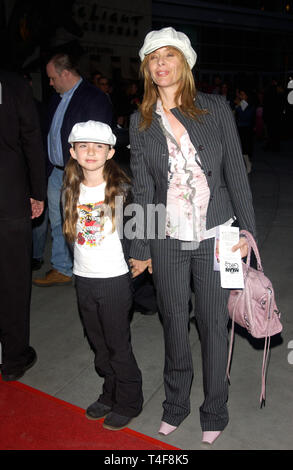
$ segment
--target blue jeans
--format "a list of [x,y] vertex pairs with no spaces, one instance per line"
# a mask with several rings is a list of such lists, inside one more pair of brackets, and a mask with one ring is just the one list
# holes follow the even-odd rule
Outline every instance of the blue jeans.
[[67,276],[72,276],[72,257],[68,246],[63,234],[62,229],[61,199],[61,193],[63,178],[63,171],[56,168],[54,168],[48,180],[48,200],[49,218],[51,226],[52,242],[52,247],[51,264],[54,269]]

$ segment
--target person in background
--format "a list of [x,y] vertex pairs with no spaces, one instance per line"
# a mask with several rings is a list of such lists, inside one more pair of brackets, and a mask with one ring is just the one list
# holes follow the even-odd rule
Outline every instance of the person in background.
[[[32,270],[35,271],[40,269],[44,262],[44,256],[46,244],[48,229],[48,211],[47,200],[45,200],[44,210],[40,217],[36,218],[32,220],[32,236],[33,240],[32,259]],[[46,108],[42,102],[34,97],[34,101],[38,112],[40,126],[41,128],[43,142],[44,148],[44,154],[45,152],[46,145],[45,138],[46,134],[45,130]],[[33,87],[33,80],[31,74],[26,70],[23,75],[28,82],[31,87]]]
[[110,101],[111,101],[110,95],[111,89],[110,83],[108,78],[102,75],[99,79],[98,82],[98,86],[100,89],[100,90],[104,92]]
[[239,88],[239,101],[235,108],[235,117],[241,144],[243,157],[245,162],[248,175],[252,169],[252,162],[253,152],[255,133],[255,126],[256,110],[252,100],[251,94],[245,89]]
[[222,79],[221,79],[220,75],[215,75],[213,80],[213,84],[211,88],[211,93],[214,94],[221,94]]
[[53,56],[49,61],[46,68],[51,85],[55,90],[49,108],[47,141],[49,162],[48,169],[49,176],[48,181],[48,209],[52,240],[51,268],[43,278],[34,278],[33,284],[40,287],[71,284],[72,278],[72,257],[62,231],[62,217],[60,203],[61,191],[65,166],[70,157],[68,138],[70,132],[74,124],[92,119],[101,121],[112,125],[112,106],[107,97],[96,87],[85,80],[80,74],[77,66],[68,54],[59,53]]
[[34,365],[37,359],[37,353],[30,345],[30,305],[31,291],[32,221],[43,213],[46,194],[45,157],[38,115],[30,86],[23,78],[12,73],[1,70],[0,75],[1,96],[0,113],[0,276],[1,280],[0,287],[1,302],[0,307],[0,341],[2,348],[2,358],[1,373],[3,381],[14,381],[22,377],[28,369]]
[[94,86],[99,87],[99,80],[102,75],[100,71],[96,70],[92,72],[91,77],[91,82]]
[[234,102],[233,97],[231,93],[231,89],[229,84],[227,82],[223,82],[221,86],[220,93],[226,99],[230,106],[233,111],[234,108]]

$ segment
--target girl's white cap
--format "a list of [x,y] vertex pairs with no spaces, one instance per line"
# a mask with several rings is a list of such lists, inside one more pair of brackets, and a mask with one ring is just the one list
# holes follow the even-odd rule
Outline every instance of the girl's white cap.
[[107,144],[111,146],[114,146],[116,142],[116,136],[114,135],[110,126],[104,123],[97,121],[90,120],[85,122],[76,123],[73,127],[69,136],[68,141],[71,145],[75,142],[94,142]]
[[167,27],[160,30],[155,30],[148,33],[145,38],[144,43],[142,47],[139,52],[140,59],[143,61],[146,55],[147,55],[159,48],[163,47],[170,46],[174,47],[180,50],[184,55],[191,69],[192,69],[196,62],[197,57],[196,53],[192,47],[189,39],[184,33],[176,31],[173,27]]

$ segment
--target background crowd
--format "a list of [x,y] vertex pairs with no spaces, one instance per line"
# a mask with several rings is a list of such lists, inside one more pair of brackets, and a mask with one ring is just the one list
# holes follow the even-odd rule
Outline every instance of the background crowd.
[[[265,150],[276,152],[280,150],[281,139],[286,139],[290,134],[290,129],[292,121],[292,112],[287,102],[287,85],[273,77],[269,80],[268,84],[262,87],[257,87],[254,83],[233,84],[223,80],[220,75],[215,75],[212,83],[205,81],[196,81],[197,90],[206,93],[222,95],[229,103],[234,113],[243,149],[243,154],[249,156],[248,173],[251,169],[251,161],[253,157],[253,144],[256,139],[263,141]],[[93,84],[101,89],[108,97],[112,104],[117,125],[124,130],[128,130],[130,116],[140,105],[143,93],[143,87],[141,82],[137,80],[125,80],[118,83],[112,83],[110,79],[98,71],[94,71],[90,79]],[[120,148],[117,156],[123,164],[128,165],[129,152]]]

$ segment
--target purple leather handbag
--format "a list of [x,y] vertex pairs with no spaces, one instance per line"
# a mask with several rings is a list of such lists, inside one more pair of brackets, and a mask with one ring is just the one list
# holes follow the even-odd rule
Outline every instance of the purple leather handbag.
[[[261,407],[265,402],[265,380],[271,336],[282,332],[282,325],[280,321],[280,313],[276,305],[274,289],[271,282],[264,274],[258,249],[255,241],[253,237],[249,232],[242,230],[239,234],[246,237],[248,245],[248,253],[246,263],[242,262],[244,281],[244,289],[235,290],[231,290],[228,302],[228,306],[229,314],[232,320],[232,327],[227,370],[227,374],[230,379],[229,373],[234,335],[234,322],[247,330],[254,338],[265,338],[265,342],[262,369],[262,385],[260,399]],[[251,249],[255,254],[257,262],[257,269],[250,267]]]

